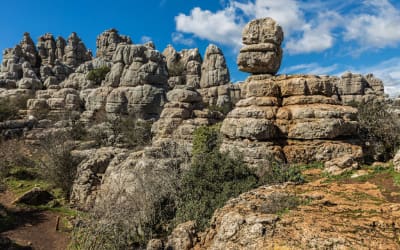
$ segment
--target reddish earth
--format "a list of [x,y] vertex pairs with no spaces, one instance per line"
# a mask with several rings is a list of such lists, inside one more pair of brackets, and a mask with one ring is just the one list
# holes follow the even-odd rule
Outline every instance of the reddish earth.
[[12,204],[12,202],[15,198],[14,194],[8,191],[7,191],[0,194],[0,203],[6,207],[9,213],[13,214],[16,218],[16,222],[12,229],[0,233],[1,236],[7,237],[14,241],[18,244],[24,246],[30,246],[36,250],[63,250],[67,248],[69,241],[68,233],[56,231],[56,226],[59,215],[56,213],[48,211],[40,211],[36,209],[19,208]]

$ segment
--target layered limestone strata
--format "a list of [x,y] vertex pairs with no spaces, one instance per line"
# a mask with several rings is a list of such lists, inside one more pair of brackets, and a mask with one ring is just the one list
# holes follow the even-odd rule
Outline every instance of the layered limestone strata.
[[[288,75],[272,76],[279,68],[281,58],[279,53],[274,54],[269,51],[263,51],[258,57],[264,61],[255,65],[248,63],[245,67],[241,66],[243,63],[240,54],[238,60],[239,68],[244,71],[253,73],[241,87],[244,99],[240,100],[222,123],[221,132],[226,137],[220,149],[232,153],[239,152],[244,156],[244,160],[250,164],[267,163],[273,160],[293,163],[300,162],[307,163],[317,161],[328,161],[339,157],[350,156],[355,159],[361,158],[362,150],[354,141],[357,131],[357,109],[341,105],[337,92],[336,82],[332,78],[308,75]],[[254,46],[272,44],[278,48],[284,38],[281,28],[270,18],[253,20],[246,27],[243,33],[243,43]]]
[[111,61],[114,54],[117,48],[118,44],[122,43],[125,44],[132,44],[131,38],[129,36],[121,35],[117,32],[119,31],[115,29],[109,29],[100,34],[97,38],[96,43],[96,56],[97,58],[101,58],[108,61]]
[[165,56],[167,64],[169,76],[168,83],[169,87],[172,89],[177,85],[186,85],[195,88],[199,88],[201,75],[202,58],[197,48],[193,49],[187,49],[178,52],[170,45],[163,51],[163,55]]
[[360,74],[355,74],[348,72],[343,74],[340,79],[335,79],[336,84],[340,98],[343,104],[366,103],[374,101],[384,101],[385,97],[383,83],[380,79],[376,78],[373,74],[368,74],[364,76]]

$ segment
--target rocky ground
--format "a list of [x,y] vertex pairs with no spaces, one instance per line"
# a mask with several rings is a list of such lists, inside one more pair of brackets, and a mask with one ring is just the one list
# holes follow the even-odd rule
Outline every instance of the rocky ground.
[[[355,249],[400,249],[400,186],[398,173],[394,178],[389,169],[373,170],[367,168],[337,177],[323,177],[320,169],[305,170],[311,182],[301,185],[288,184],[277,186],[264,186],[241,195],[231,200],[222,208],[216,211],[211,221],[210,226],[205,232],[198,234],[198,241],[194,244],[193,249]],[[196,238],[182,242],[196,242]]]

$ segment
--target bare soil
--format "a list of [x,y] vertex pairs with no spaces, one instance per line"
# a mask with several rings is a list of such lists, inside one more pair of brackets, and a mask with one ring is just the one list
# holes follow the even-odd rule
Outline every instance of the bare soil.
[[62,250],[67,249],[69,241],[68,233],[62,232],[56,230],[57,221],[60,215],[54,212],[48,211],[42,211],[37,209],[27,208],[23,208],[16,206],[12,203],[16,198],[14,194],[8,190],[4,192],[0,193],[0,203],[7,209],[7,213],[11,214],[15,218],[15,222],[9,230],[0,233],[1,236],[7,237],[14,241],[18,244],[24,246],[29,246],[33,249],[38,250]]

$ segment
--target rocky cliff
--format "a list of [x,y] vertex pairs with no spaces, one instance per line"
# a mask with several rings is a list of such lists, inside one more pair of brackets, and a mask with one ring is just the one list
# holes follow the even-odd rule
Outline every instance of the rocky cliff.
[[[89,129],[104,130],[98,117],[111,120],[126,116],[153,122],[152,130],[153,136],[151,145],[138,152],[122,150],[117,148],[97,149],[82,154],[84,159],[80,165],[76,184],[73,193],[73,202],[89,208],[97,198],[91,193],[100,188],[103,182],[105,189],[113,189],[114,171],[121,168],[126,176],[134,182],[137,169],[150,164],[166,169],[174,158],[184,165],[186,155],[190,157],[193,131],[200,126],[222,122],[221,131],[224,137],[221,150],[234,154],[238,151],[251,166],[277,161],[287,163],[325,161],[353,162],[362,159],[362,151],[357,139],[357,109],[342,104],[384,99],[383,82],[370,75],[364,76],[348,73],[340,77],[305,75],[277,75],[283,55],[281,46],[284,38],[282,29],[273,19],[265,18],[251,21],[243,31],[243,46],[236,61],[240,70],[251,73],[243,84],[232,84],[223,51],[214,45],[208,45],[203,58],[197,48],[177,51],[170,45],[161,54],[153,43],[133,44],[130,38],[120,34],[114,29],[107,30],[97,37],[95,59],[75,32],[66,39],[48,34],[40,36],[36,46],[29,34],[25,33],[21,42],[13,48],[4,50],[0,73],[0,100],[29,99],[20,112],[22,120],[0,124],[0,131],[18,130],[30,141],[40,140],[48,131],[72,128],[70,120],[82,122]],[[93,71],[107,69],[103,79],[96,81],[88,77]],[[93,157],[104,153],[106,159],[98,164]],[[166,148],[170,149],[166,155],[161,151]],[[353,167],[352,163],[343,167]],[[110,137],[107,141],[116,141]]]

